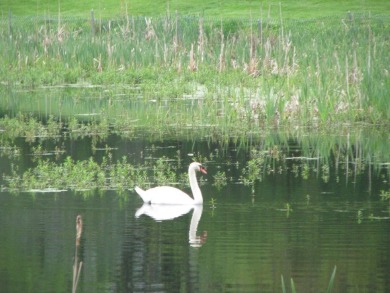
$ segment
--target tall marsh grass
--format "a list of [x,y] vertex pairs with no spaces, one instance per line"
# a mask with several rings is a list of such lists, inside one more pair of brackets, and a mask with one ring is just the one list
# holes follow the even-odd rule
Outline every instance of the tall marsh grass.
[[[261,126],[290,125],[328,126],[334,123],[363,123],[389,125],[390,102],[388,98],[390,91],[389,67],[390,63],[388,33],[390,28],[387,16],[355,15],[348,14],[343,18],[325,18],[306,20],[271,19],[270,17],[252,16],[248,19],[211,19],[169,13],[160,17],[133,17],[126,14],[121,18],[114,19],[62,18],[61,15],[25,18],[0,18],[0,25],[0,77],[2,85],[34,87],[48,85],[84,83],[103,84],[129,84],[139,86],[144,99],[169,98],[186,98],[188,84],[203,85],[208,91],[200,94],[208,105],[214,118],[246,120]],[[223,109],[213,107],[223,105]]]

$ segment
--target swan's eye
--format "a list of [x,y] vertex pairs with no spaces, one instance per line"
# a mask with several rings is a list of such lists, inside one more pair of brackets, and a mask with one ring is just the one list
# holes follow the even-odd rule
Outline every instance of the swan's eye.
[[205,174],[207,174],[207,172],[206,168],[202,167],[204,166],[199,166],[200,173],[201,172]]

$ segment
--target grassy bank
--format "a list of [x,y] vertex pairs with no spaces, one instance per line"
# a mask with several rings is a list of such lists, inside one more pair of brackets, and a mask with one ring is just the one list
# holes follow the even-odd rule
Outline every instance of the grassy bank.
[[260,2],[246,0],[237,2],[233,0],[221,1],[210,1],[202,0],[193,2],[185,1],[148,0],[142,1],[138,0],[128,1],[115,0],[101,1],[94,1],[90,0],[82,1],[69,0],[65,1],[52,1],[48,0],[36,1],[17,1],[5,0],[0,2],[0,11],[7,16],[9,10],[15,15],[23,16],[40,15],[44,12],[51,14],[56,14],[60,10],[64,16],[71,16],[88,17],[91,9],[94,9],[98,17],[113,17],[123,16],[126,9],[130,15],[153,16],[157,16],[165,13],[168,9],[173,12],[178,11],[184,14],[198,15],[213,17],[249,17],[250,13],[257,14],[261,10],[266,11],[270,10],[271,15],[275,17],[279,16],[279,6],[281,6],[284,16],[288,18],[313,18],[327,16],[341,16],[350,11],[354,13],[367,13],[369,12],[374,14],[390,12],[390,2],[383,0],[357,1],[350,0],[346,1],[315,1],[311,0],[299,1],[285,0],[283,1],[271,0]]
[[[2,19],[0,35],[1,54],[0,65],[0,80],[6,95],[18,88],[30,90],[70,84],[107,86],[120,85],[137,91],[137,100],[140,96],[145,101],[164,100],[174,107],[170,109],[170,117],[179,117],[176,123],[187,124],[197,120],[212,125],[256,125],[260,127],[269,127],[305,125],[316,127],[326,127],[339,123],[362,123],[389,126],[390,104],[390,82],[389,73],[390,63],[388,33],[390,28],[387,16],[375,16],[346,14],[343,18],[335,17],[301,21],[279,18],[265,17],[261,23],[254,19],[234,19],[228,18],[217,21],[206,18],[188,17],[175,14],[157,18],[127,17],[112,19],[91,19],[56,17],[43,17]],[[188,109],[179,103],[188,100],[197,99],[199,105],[207,105],[206,111],[199,107],[184,115]],[[123,107],[116,97],[106,95],[112,106]],[[166,116],[166,108],[159,108],[160,118]],[[129,93],[128,100],[136,98]]]

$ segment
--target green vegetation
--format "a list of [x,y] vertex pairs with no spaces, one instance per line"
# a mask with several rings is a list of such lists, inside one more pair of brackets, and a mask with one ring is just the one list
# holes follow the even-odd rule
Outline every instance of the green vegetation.
[[[145,102],[142,113],[152,108],[150,101],[168,101],[171,109],[168,113],[164,107],[153,107],[155,115],[138,118],[146,125],[156,125],[163,119],[171,119],[170,124],[191,124],[195,121],[218,127],[224,126],[235,132],[251,131],[250,127],[302,127],[325,128],[337,124],[371,124],[389,127],[390,102],[388,98],[390,89],[388,44],[387,33],[390,27],[383,17],[364,15],[351,15],[302,21],[270,18],[266,18],[259,24],[255,18],[246,20],[226,19],[216,22],[206,18],[180,16],[175,14],[154,18],[142,18],[127,16],[111,20],[105,19],[95,19],[91,29],[91,21],[87,19],[63,18],[62,16],[25,19],[15,17],[10,22],[4,17],[0,33],[0,44],[3,49],[0,54],[0,77],[2,91],[23,96],[20,90],[37,91],[54,89],[60,86],[95,87],[104,95],[99,112],[112,112],[114,117],[128,116],[129,106],[123,108],[124,98],[110,95],[120,88],[126,93],[125,102],[130,103],[141,100]],[[54,116],[61,115],[65,105],[59,102]]]
[[381,0],[359,1],[325,1],[321,2],[308,0],[304,1],[282,1],[270,0],[262,2],[250,1],[247,0],[238,2],[233,0],[223,1],[210,1],[202,0],[194,2],[182,1],[153,0],[139,1],[141,0],[125,1],[112,0],[104,1],[91,1],[93,0],[79,1],[70,0],[64,1],[52,1],[48,0],[36,1],[17,1],[5,0],[0,2],[0,11],[6,14],[10,10],[16,15],[35,15],[40,14],[44,11],[48,13],[56,14],[60,8],[62,15],[86,17],[93,8],[96,12],[97,16],[102,17],[122,16],[125,10],[131,15],[145,15],[154,16],[162,14],[169,9],[171,12],[178,11],[184,14],[203,15],[217,17],[247,17],[251,13],[258,13],[261,9],[265,13],[270,9],[274,17],[279,15],[278,9],[280,4],[284,15],[289,18],[312,17],[319,17],[333,15],[342,15],[349,11],[356,12],[361,12],[382,13],[390,11],[390,6],[388,1]]
[[381,191],[380,196],[382,200],[390,200],[390,188],[388,191],[382,190]]
[[[206,152],[194,154],[193,159],[211,163],[216,169],[208,178],[210,188],[221,190],[229,188],[229,183],[242,184],[252,191],[252,204],[266,176],[289,174],[302,181],[317,178],[322,185],[334,181],[356,182],[357,177],[367,180],[371,192],[372,178],[379,178],[388,190],[389,174],[390,84],[389,21],[390,1],[327,1],[323,3],[310,1],[267,1],[260,5],[251,1],[207,1],[189,2],[149,1],[40,1],[21,4],[7,0],[0,3],[0,111],[0,156],[7,164],[2,165],[1,191],[38,193],[71,190],[87,195],[115,189],[121,197],[136,185],[144,187],[165,184],[188,184],[179,148],[168,156],[156,156],[156,146],[131,150],[115,157],[116,139],[159,141],[205,141],[210,145]],[[389,219],[360,209],[356,212],[358,224],[367,218],[371,221]],[[281,210],[293,218],[299,208],[292,198]],[[233,161],[225,154],[233,147],[243,151],[245,159]],[[77,154],[71,152],[69,145],[81,140],[87,141]],[[336,266],[329,282],[327,293],[332,291]],[[389,190],[378,194],[384,201],[389,199]],[[212,197],[209,201],[213,213],[218,199]],[[308,193],[304,199],[307,207],[312,203]],[[291,291],[296,292],[295,284],[291,278]],[[282,291],[287,291],[282,275]]]
[[[314,171],[325,182],[330,181],[329,164],[344,165],[346,178],[370,168],[381,169],[388,161],[388,140],[384,139],[390,128],[390,79],[388,70],[390,63],[387,16],[367,13],[348,13],[337,16],[299,20],[285,17],[284,6],[294,4],[287,2],[281,6],[270,3],[269,8],[250,12],[245,19],[226,17],[213,19],[205,14],[190,16],[172,12],[175,7],[171,5],[165,14],[154,17],[138,17],[122,2],[121,14],[107,19],[97,12],[86,17],[66,16],[67,3],[61,3],[61,12],[38,14],[34,17],[26,18],[5,14],[0,19],[0,92],[3,97],[0,106],[6,115],[0,120],[2,153],[15,160],[22,153],[15,144],[16,139],[22,137],[32,145],[36,167],[20,175],[15,167],[9,180],[11,189],[72,188],[126,189],[135,184],[134,178],[147,178],[145,174],[133,174],[134,164],[121,161],[76,161],[68,157],[62,143],[68,139],[91,138],[91,149],[95,153],[99,143],[111,135],[133,138],[140,133],[147,133],[150,140],[163,137],[202,139],[224,146],[232,143],[251,152],[251,157],[239,171],[241,181],[255,192],[257,183],[266,175],[290,170],[296,176],[307,180]],[[157,182],[178,182],[174,171],[166,173],[158,164],[152,168]],[[288,137],[293,137],[304,151],[300,158],[288,155]],[[225,172],[215,172],[214,179],[216,188],[223,188],[231,178]],[[117,172],[131,175],[133,181],[116,182]],[[59,163],[40,159],[46,153],[60,158]],[[55,147],[48,150],[41,142],[54,140]],[[75,175],[64,180],[64,169]],[[90,171],[88,175],[77,173],[84,168]],[[44,174],[59,174],[46,180]],[[329,161],[329,154],[334,155],[335,161]],[[232,10],[233,3],[223,3]],[[369,132],[370,142],[363,140]]]
[[[54,132],[52,137],[45,136],[50,129],[58,129],[51,118],[46,125],[30,120],[37,127],[32,129],[31,125],[25,124],[31,134],[27,136],[24,131],[20,131],[21,135],[30,145],[30,151],[20,149],[16,144],[16,138],[3,135],[1,140],[0,155],[9,158],[11,165],[11,171],[3,174],[3,190],[9,190],[13,192],[28,191],[36,192],[70,190],[82,191],[97,190],[103,192],[107,190],[117,190],[121,192],[132,188],[136,185],[151,186],[168,184],[173,185],[177,184],[188,185],[188,179],[183,169],[181,155],[179,151],[170,156],[155,156],[157,149],[152,146],[150,150],[142,150],[142,161],[125,156],[115,160],[113,156],[114,150],[106,140],[113,134],[95,131],[100,128],[94,123],[88,124],[78,123],[62,132]],[[214,172],[208,179],[217,190],[223,189],[230,183],[242,184],[251,188],[253,197],[259,193],[258,184],[268,176],[281,175],[291,173],[297,178],[304,180],[316,178],[327,184],[330,180],[338,182],[342,179],[346,182],[355,180],[356,176],[368,176],[367,181],[372,183],[372,176],[381,176],[383,183],[390,182],[386,163],[389,159],[389,153],[381,149],[387,145],[380,142],[381,136],[376,140],[372,137],[371,144],[366,143],[364,134],[360,133],[345,137],[344,139],[330,137],[327,141],[323,136],[309,135],[305,134],[300,139],[298,153],[291,149],[290,134],[270,136],[266,139],[259,137],[248,145],[236,146],[251,154],[244,162],[230,161],[221,153],[225,144],[221,141],[221,147],[202,155],[196,153],[192,159],[207,163],[212,162],[219,170]],[[98,158],[75,160],[63,145],[68,144],[69,138],[73,141],[83,137],[91,140],[90,153],[101,152]],[[30,154],[33,166],[22,170],[18,165],[20,155]],[[9,123],[9,117],[0,121],[0,128],[4,129],[4,122]],[[381,191],[380,197],[388,200],[388,192]],[[287,203],[283,211],[292,211],[291,204]],[[134,131],[133,138],[139,137],[139,132]],[[214,138],[210,137],[210,143],[215,143]],[[34,135],[39,129],[41,136]],[[7,129],[6,133],[13,133],[13,130]],[[330,178],[329,169],[334,170]],[[306,200],[309,204],[310,197],[306,196]],[[128,133],[123,136],[128,139]],[[17,121],[11,124],[18,125]],[[149,155],[143,154],[148,151]]]
[[226,173],[223,171],[217,171],[214,176],[213,174],[214,180],[214,185],[217,189],[221,189],[223,187],[227,185],[228,178],[227,180]]

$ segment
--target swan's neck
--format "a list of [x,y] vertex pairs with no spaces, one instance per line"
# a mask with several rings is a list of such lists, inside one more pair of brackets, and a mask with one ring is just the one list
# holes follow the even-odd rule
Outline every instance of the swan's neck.
[[194,199],[194,204],[201,204],[203,203],[203,199],[202,194],[197,181],[195,169],[191,168],[189,168],[189,177],[190,185]]

